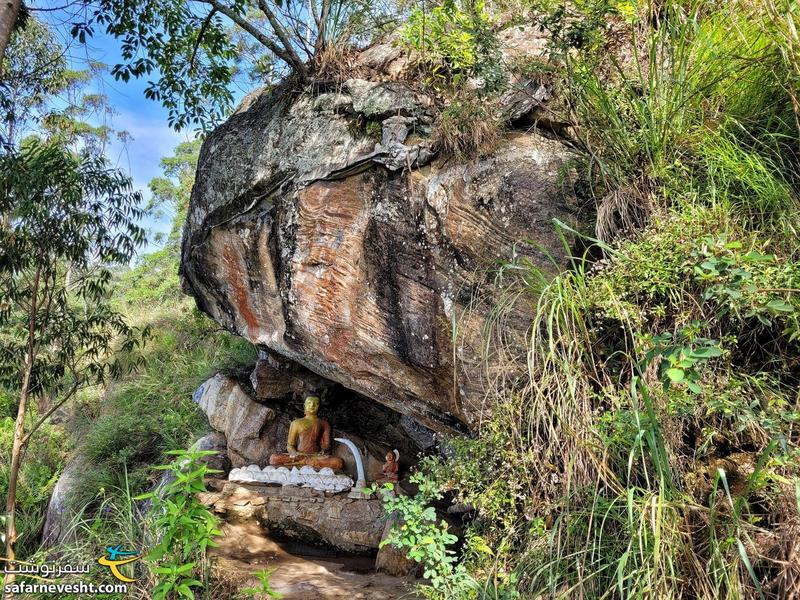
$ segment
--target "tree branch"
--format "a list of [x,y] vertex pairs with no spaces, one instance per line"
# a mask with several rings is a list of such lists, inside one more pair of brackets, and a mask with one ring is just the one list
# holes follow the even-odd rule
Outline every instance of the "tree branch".
[[242,29],[248,33],[296,71],[303,78],[307,78],[307,71],[304,64],[290,46],[291,54],[283,49],[266,35],[255,27],[248,21],[237,14],[234,10],[227,6],[222,4],[217,0],[198,0],[211,6],[216,10],[227,17]]
[[330,0],[322,0],[322,5],[320,17],[320,21],[318,26],[317,37],[315,43],[315,54],[322,51],[327,43],[327,23],[330,16],[330,9],[331,5]]
[[309,6],[309,10],[316,26],[318,32],[321,28],[321,23],[320,16],[316,4],[316,0],[309,0],[308,2]]
[[213,17],[218,12],[214,7],[212,9],[202,23],[198,33],[197,38],[193,47],[191,57],[189,63],[189,72],[193,72],[196,54],[200,44],[202,43],[202,39]]
[[76,380],[61,400],[54,404],[47,412],[43,414],[24,436],[21,443],[23,448],[25,448],[31,437],[38,429],[51,415],[68,401],[76,392],[79,386],[79,382]]
[[273,12],[267,4],[266,0],[258,0],[258,5],[260,9],[265,15],[274,31],[289,54],[290,53],[296,61],[302,65],[302,69],[301,73],[305,74],[306,71],[305,64],[297,54],[288,37],[285,30]]

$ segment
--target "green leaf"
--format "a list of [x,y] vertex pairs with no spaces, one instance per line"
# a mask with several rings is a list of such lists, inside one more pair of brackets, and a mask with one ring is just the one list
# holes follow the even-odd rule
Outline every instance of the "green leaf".
[[666,370],[666,374],[670,381],[674,383],[679,383],[683,381],[685,377],[685,370],[678,368],[670,368]]
[[770,254],[771,255],[764,255],[754,250],[743,255],[744,259],[749,262],[771,262],[775,260],[775,256]]
[[790,304],[780,299],[773,299],[766,304],[767,308],[774,312],[778,312],[791,313],[795,311],[794,307]]
[[709,347],[698,348],[691,351],[691,356],[705,359],[717,357],[721,356],[722,352],[720,348],[716,346],[707,346]]
[[687,382],[687,389],[692,392],[692,393],[697,394],[701,393],[702,389],[697,383],[693,382]]

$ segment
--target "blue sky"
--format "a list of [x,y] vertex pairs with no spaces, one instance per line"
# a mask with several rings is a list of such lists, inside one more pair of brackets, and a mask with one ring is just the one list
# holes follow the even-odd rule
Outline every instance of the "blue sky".
[[[160,103],[144,98],[147,79],[134,79],[127,82],[117,81],[109,74],[105,74],[102,78],[92,83],[91,91],[104,94],[108,97],[108,102],[115,112],[108,124],[115,130],[128,132],[132,138],[125,144],[114,140],[107,152],[107,156],[112,165],[125,171],[132,177],[135,188],[143,193],[146,199],[150,198],[148,183],[152,178],[161,175],[160,159],[173,153],[174,148],[179,142],[194,138],[193,130],[176,132],[167,125],[167,112]],[[98,29],[85,46],[71,39],[68,25],[63,25],[67,17],[58,12],[39,12],[36,16],[49,23],[63,44],[69,48],[68,53],[72,68],[85,70],[88,58],[105,63],[110,67],[121,61],[118,41]],[[142,223],[151,233],[150,240],[156,232],[168,232],[171,225],[169,215],[158,219],[150,217]],[[32,5],[46,8],[50,3],[46,0]],[[158,246],[151,243],[139,253],[154,249]]]
[[[144,97],[147,79],[134,79],[127,82],[117,81],[110,75],[106,75],[95,84],[97,91],[107,95],[109,103],[116,113],[112,117],[111,124],[114,129],[128,132],[132,139],[125,144],[114,142],[107,154],[110,161],[117,167],[129,172],[135,187],[149,200],[150,194],[147,184],[154,177],[161,175],[160,158],[171,155],[177,144],[194,136],[192,131],[175,132],[167,124],[167,112],[160,104]],[[88,49],[93,59],[112,65],[120,61],[118,41],[110,36],[99,32],[90,40]],[[148,218],[143,225],[153,232],[167,232],[170,227],[169,217],[158,219]],[[153,249],[152,243],[148,249]]]

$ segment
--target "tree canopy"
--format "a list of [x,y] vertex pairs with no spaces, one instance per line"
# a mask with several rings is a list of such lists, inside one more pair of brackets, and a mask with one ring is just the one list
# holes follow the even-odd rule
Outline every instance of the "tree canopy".
[[85,14],[74,22],[71,33],[83,42],[99,28],[120,39],[123,61],[112,68],[113,75],[120,80],[156,75],[149,83],[144,95],[161,103],[169,110],[169,125],[177,129],[192,125],[206,130],[224,117],[232,102],[231,84],[241,67],[243,37],[262,52],[255,60],[263,73],[266,64],[274,78],[293,74],[304,82],[314,74],[315,61],[330,43],[346,38],[357,39],[374,30],[387,12],[380,4],[361,0],[250,0],[242,2],[230,0],[171,0],[136,2],[125,0],[84,0]]
[[[144,232],[139,225],[141,195],[132,191],[130,178],[110,168],[103,157],[86,151],[78,155],[57,139],[46,142],[31,140],[18,152],[12,151],[0,156],[0,331],[0,387],[19,393],[6,506],[8,520],[7,558],[13,561],[16,532],[14,520],[18,472],[29,438],[47,418],[80,389],[104,382],[108,376],[121,373],[125,364],[119,359],[137,346],[139,335],[108,302],[112,264],[126,264],[144,241]],[[48,396],[51,405],[31,427],[26,426],[28,402],[32,396]],[[114,345],[123,351],[114,355]]]

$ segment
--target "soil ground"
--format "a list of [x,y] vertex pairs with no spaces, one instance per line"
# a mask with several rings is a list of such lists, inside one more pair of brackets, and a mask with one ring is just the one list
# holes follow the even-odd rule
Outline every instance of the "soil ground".
[[[258,581],[253,574],[261,570],[274,570],[269,585],[286,600],[322,600],[337,599],[360,600],[386,600],[403,599],[414,600],[420,597],[413,592],[415,580],[411,578],[398,578],[374,571],[374,558],[335,554],[300,545],[281,544],[269,538],[258,524],[254,522],[227,524],[223,526],[223,536],[218,539],[219,545],[210,552],[216,559],[215,577],[221,582],[220,589],[231,590],[220,594],[218,600],[227,600],[234,597],[234,590],[258,586]],[[256,598],[269,598],[268,594],[259,594]]]

